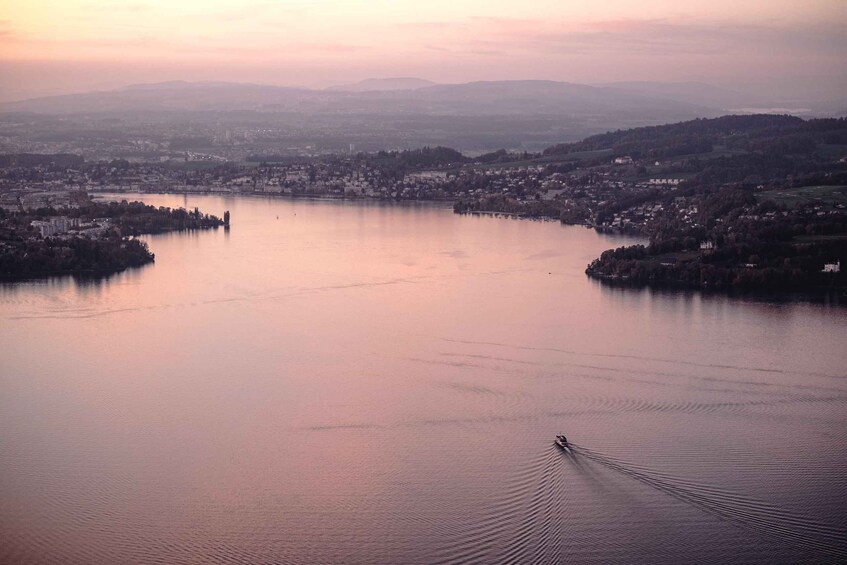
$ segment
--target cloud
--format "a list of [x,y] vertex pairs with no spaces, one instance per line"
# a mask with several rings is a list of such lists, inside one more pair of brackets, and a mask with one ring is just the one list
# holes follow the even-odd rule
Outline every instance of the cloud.
[[509,55],[506,51],[491,49],[463,49],[453,48],[453,49],[438,45],[428,44],[423,46],[425,50],[441,53],[445,53],[453,55],[471,55],[487,57],[501,57]]
[[[540,77],[573,80],[660,79],[664,77],[707,81],[732,75],[740,78],[752,72],[782,76],[798,76],[802,70],[823,76],[839,66],[847,49],[844,18],[834,17],[827,21],[761,19],[750,21],[696,17],[618,17],[594,20],[559,17],[529,17],[515,10],[516,17],[458,16],[451,20],[446,13],[430,12],[430,18],[412,22],[409,13],[382,11],[371,19],[363,1],[360,11],[351,11],[348,4],[326,2],[246,0],[244,4],[212,2],[204,13],[199,2],[175,3],[172,18],[160,17],[164,1],[129,0],[130,4],[108,6],[100,22],[93,11],[80,15],[87,20],[77,28],[65,21],[61,27],[19,33],[9,20],[0,20],[0,44],[8,61],[62,58],[94,61],[132,60],[165,65],[203,65],[219,61],[232,65],[283,64],[311,73],[353,73],[352,69],[381,69],[390,65],[398,73],[437,74],[476,78]],[[112,8],[121,15],[110,16]]]
[[137,14],[143,12],[149,11],[153,9],[152,5],[141,3],[121,3],[105,5],[101,3],[102,4],[88,4],[81,7],[83,11],[91,13],[101,14],[105,12],[127,15]]
[[470,20],[471,26],[443,47],[464,50],[500,51],[551,54],[645,56],[677,56],[682,55],[743,57],[747,54],[762,52],[778,53],[787,52],[815,55],[833,54],[847,50],[847,37],[840,23],[799,25],[760,24],[756,25],[717,21],[693,21],[661,19],[644,20],[626,19],[585,22],[578,22],[493,18],[481,17]]
[[395,24],[397,28],[412,30],[451,30],[467,28],[470,24],[465,21],[431,21],[429,22],[402,22]]
[[[275,1],[254,2],[242,4],[228,8],[201,12],[189,15],[192,20],[222,23],[227,23],[253,20],[258,22],[265,23],[273,22],[278,24],[286,21],[292,17],[305,14],[328,3],[328,1],[314,0],[310,1],[290,1],[283,3]],[[279,16],[285,16],[281,20]]]
[[[54,48],[57,49],[74,49],[78,48],[95,49],[101,48],[110,49],[149,46],[154,39],[151,37],[128,37],[116,39],[71,39],[67,40],[59,39],[50,39],[34,38],[17,34],[9,33],[8,35],[10,39],[7,43],[13,43],[22,46]],[[0,36],[6,35],[0,29]]]
[[259,3],[251,3],[231,8],[195,14],[191,16],[192,19],[201,20],[215,20],[229,22],[265,17],[267,12],[275,8],[274,4],[265,2]]

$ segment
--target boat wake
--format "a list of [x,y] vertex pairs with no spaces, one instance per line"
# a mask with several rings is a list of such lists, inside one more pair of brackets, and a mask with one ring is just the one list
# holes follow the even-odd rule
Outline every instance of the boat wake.
[[[620,460],[577,444],[569,443],[569,451],[551,443],[550,447],[539,454],[500,491],[501,495],[475,516],[468,516],[467,526],[446,534],[447,542],[433,553],[435,563],[542,563],[593,560],[598,539],[582,539],[575,534],[604,517],[603,510],[597,511],[596,490],[571,488],[574,477],[569,475],[569,467],[585,481],[607,492],[612,484],[593,468],[595,464],[639,482],[726,522],[780,542],[773,547],[793,547],[803,559],[825,562],[844,562],[847,557],[847,531],[786,510],[769,503],[708,485],[699,484]],[[624,562],[632,550],[663,551],[667,550],[628,545],[619,547]],[[674,562],[674,556],[652,553],[654,557]],[[635,505],[640,502],[627,494],[628,503]]]
[[607,456],[585,447],[571,443],[572,458],[585,458],[616,472],[631,478],[717,517],[767,536],[774,537],[802,549],[809,549],[829,557],[847,558],[847,530],[819,522],[753,498],[712,487],[689,482]]
[[436,554],[434,562],[440,563],[545,562],[562,562],[564,558],[562,549],[563,533],[567,527],[565,509],[561,494],[565,487],[565,478],[558,463],[558,454],[551,449],[544,452],[506,486],[501,497],[485,511],[484,515],[463,531],[456,532],[451,541]]

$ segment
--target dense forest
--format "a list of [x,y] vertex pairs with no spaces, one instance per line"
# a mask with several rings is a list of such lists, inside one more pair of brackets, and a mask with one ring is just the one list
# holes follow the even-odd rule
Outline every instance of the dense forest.
[[711,153],[717,145],[729,149],[782,155],[792,153],[810,153],[819,144],[847,144],[847,120],[843,118],[806,120],[793,116],[760,114],[756,115],[730,115],[712,119],[699,119],[672,124],[615,131],[589,137],[579,142],[555,145],[546,149],[543,155],[560,155],[578,152],[607,149],[612,151],[613,156],[629,155],[635,158],[662,158],[694,154]]
[[0,278],[8,280],[17,280],[64,274],[87,275],[94,275],[118,272],[130,267],[137,267],[154,261],[154,256],[144,242],[137,239],[122,238],[113,234],[107,237],[95,239],[84,238],[25,240],[10,244],[6,241],[0,250]]
[[192,212],[181,208],[174,209],[143,204],[142,202],[128,202],[124,200],[120,202],[94,202],[74,210],[69,210],[67,216],[72,217],[86,217],[109,218],[114,225],[118,227],[123,235],[130,235],[153,234],[174,231],[215,228],[223,225],[224,221],[214,215],[202,214],[196,207]]
[[364,156],[369,165],[376,167],[383,171],[385,175],[393,178],[402,179],[406,172],[422,169],[435,169],[447,166],[457,166],[467,163],[471,160],[455,149],[440,146],[436,147],[424,147],[419,149],[387,152],[382,151]]

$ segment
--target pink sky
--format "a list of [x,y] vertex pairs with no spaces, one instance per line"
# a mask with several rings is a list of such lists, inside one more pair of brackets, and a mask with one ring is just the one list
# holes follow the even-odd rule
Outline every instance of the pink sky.
[[125,0],[0,0],[0,99],[7,100],[45,94],[117,87],[131,83],[181,79],[255,82],[299,86],[317,86],[349,82],[371,77],[416,76],[440,82],[513,79],[546,79],[590,83],[625,80],[700,81],[726,85],[781,85],[789,89],[804,85],[822,97],[839,97],[847,84],[847,3],[843,0],[717,0],[688,2],[660,0],[509,0],[263,0]]

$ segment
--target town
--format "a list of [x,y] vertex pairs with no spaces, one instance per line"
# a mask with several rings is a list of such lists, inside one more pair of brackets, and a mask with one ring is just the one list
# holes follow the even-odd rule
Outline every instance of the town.
[[[441,201],[452,202],[455,213],[493,214],[542,219],[649,238],[650,264],[691,267],[725,258],[719,279],[691,275],[684,277],[685,285],[731,286],[733,281],[751,278],[737,269],[760,267],[790,270],[796,280],[805,280],[794,271],[817,272],[836,263],[847,239],[832,236],[847,232],[847,151],[833,152],[833,147],[847,147],[846,120],[804,120],[787,116],[734,116],[606,133],[577,142],[550,147],[541,153],[497,151],[471,157],[444,146],[399,151],[350,152],[306,158],[290,157],[240,162],[140,162],[123,159],[89,161],[76,154],[11,154],[0,157],[0,207],[10,214],[22,215],[44,208],[72,208],[99,194],[194,193],[248,196]],[[805,241],[803,249],[813,248],[817,268],[807,261],[785,262],[794,247],[773,251],[766,262],[755,250],[774,238],[764,233],[780,226],[783,242],[795,237],[826,237],[826,241]],[[60,218],[33,219],[30,226],[40,238],[69,233],[94,235],[108,231],[108,223],[77,224]],[[591,264],[587,274],[608,280],[636,280],[648,283],[663,280],[653,268],[622,272],[620,262]],[[783,133],[762,139],[778,127]]]

